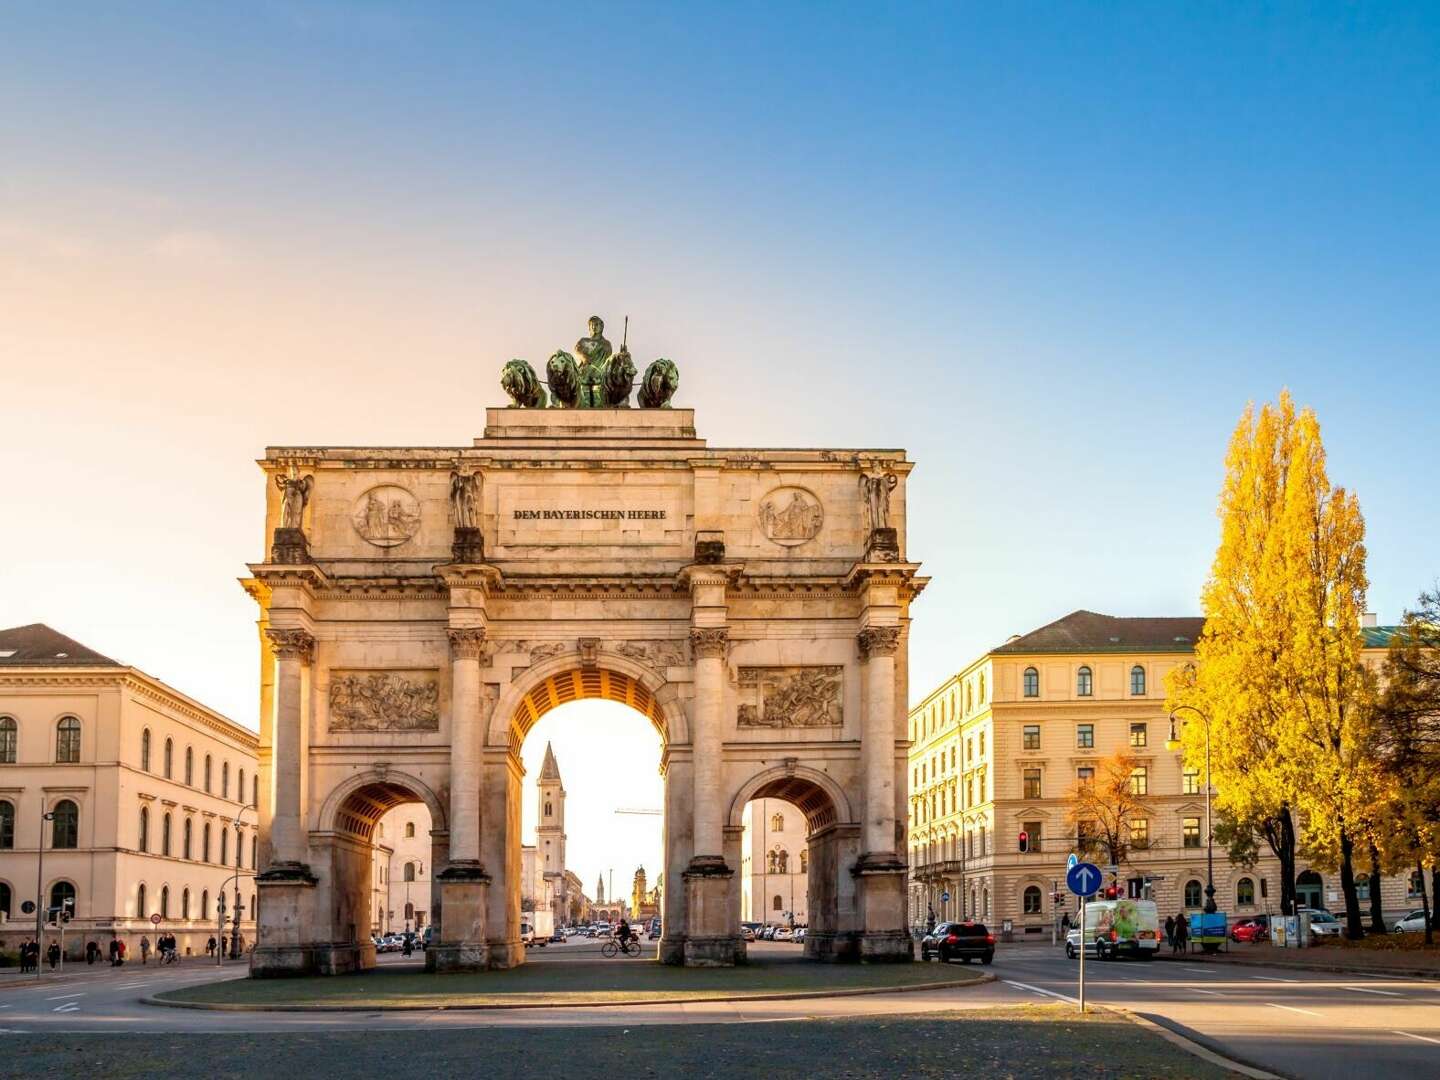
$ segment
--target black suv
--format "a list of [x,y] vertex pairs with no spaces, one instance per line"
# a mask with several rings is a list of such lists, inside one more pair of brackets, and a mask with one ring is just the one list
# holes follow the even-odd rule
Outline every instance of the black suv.
[[986,965],[993,963],[995,939],[984,924],[968,921],[943,923],[938,924],[921,942],[921,959],[928,961],[933,955],[946,962],[957,958],[967,963],[976,958]]

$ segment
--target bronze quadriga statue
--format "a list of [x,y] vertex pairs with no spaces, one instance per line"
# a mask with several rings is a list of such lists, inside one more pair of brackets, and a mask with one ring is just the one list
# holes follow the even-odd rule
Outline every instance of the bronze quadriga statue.
[[[598,315],[588,320],[588,334],[576,343],[574,355],[558,349],[546,363],[546,380],[549,386],[548,400],[540,379],[526,361],[515,359],[505,365],[501,382],[514,407],[531,408],[622,408],[628,408],[630,391],[635,381],[636,367],[624,343],[618,352],[612,352],[611,344],[604,336],[604,322]],[[666,408],[678,385],[678,370],[672,360],[658,359],[647,368],[638,398],[640,408]]]

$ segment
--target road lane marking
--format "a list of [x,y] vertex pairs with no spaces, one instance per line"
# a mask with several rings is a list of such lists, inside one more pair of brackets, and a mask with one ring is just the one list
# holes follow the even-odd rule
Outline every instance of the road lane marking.
[[1210,996],[1222,996],[1219,992],[1207,990],[1199,988],[1189,988],[1193,993],[1202,994]]
[[1360,992],[1379,995],[1400,997],[1404,995],[1397,992],[1363,987],[1345,986],[1343,989],[1354,992]]
[[66,1012],[66,1013],[78,1011],[79,1007],[78,1003],[74,1002],[69,1002],[56,1007],[51,1011],[57,1013]]
[[1008,985],[1023,989],[1034,993],[1063,1000],[1071,1003],[1078,1004],[1078,999],[1073,997],[1048,990],[1028,984],[1012,980],[1002,980]]
[[1392,1033],[1418,1040],[1440,1045],[1440,1039],[1398,1030],[1394,1030]]
[[51,1001],[55,1001],[82,996],[85,996],[86,992],[76,992],[72,993],[48,997],[44,1000]]
[[1258,976],[1250,976],[1252,979],[1271,982],[1284,983],[1293,983],[1297,980],[1291,979],[1274,977]]
[[1391,980],[1395,977],[1389,975],[1361,972],[1350,972],[1357,977],[1363,977],[1384,980]]
[[1183,965],[1181,966],[1184,970],[1196,972],[1201,972],[1212,975],[1219,974],[1219,972],[1213,969],[1209,969],[1202,967],[1198,967]]
[[1271,1002],[1265,1002],[1267,1006],[1297,1013],[1309,1015],[1321,1018],[1323,1014],[1309,1010],[1283,1005]]

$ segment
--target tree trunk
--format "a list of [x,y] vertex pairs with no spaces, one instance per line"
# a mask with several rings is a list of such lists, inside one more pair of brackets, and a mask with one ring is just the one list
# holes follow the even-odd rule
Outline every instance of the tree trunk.
[[1296,845],[1293,819],[1287,804],[1282,806],[1280,813],[1280,849],[1276,853],[1280,863],[1281,875],[1281,915],[1290,916],[1295,914]]
[[1346,911],[1346,936],[1351,940],[1361,940],[1365,935],[1355,882],[1353,864],[1353,842],[1347,830],[1342,826],[1339,836],[1341,853],[1340,868],[1341,885]]
[[[1440,862],[1432,862],[1431,869],[1431,884],[1430,895],[1432,900],[1440,896]],[[1440,901],[1433,904],[1426,922],[1433,928],[1440,929]]]
[[1423,863],[1417,859],[1416,867],[1418,875],[1418,881],[1425,923],[1424,938],[1425,946],[1433,945],[1433,925],[1432,910],[1428,898],[1427,900]]
[[1383,902],[1381,894],[1381,882],[1379,852],[1373,842],[1370,846],[1370,868],[1369,879],[1371,932],[1377,934],[1384,934],[1386,930],[1383,917]]

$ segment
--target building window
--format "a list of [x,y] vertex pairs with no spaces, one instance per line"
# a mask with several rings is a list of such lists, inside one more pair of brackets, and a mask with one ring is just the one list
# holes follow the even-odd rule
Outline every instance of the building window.
[[223,762],[221,770],[222,797],[228,799],[230,787],[229,767],[228,762]]
[[1042,914],[1042,891],[1038,886],[1030,885],[1023,891],[1023,914],[1028,915],[1037,915]]
[[1148,744],[1148,728],[1146,723],[1142,722],[1132,722],[1130,725],[1130,746],[1133,748],[1145,748]]
[[1029,698],[1039,697],[1039,680],[1037,668],[1032,667],[1027,667],[1023,674],[1023,696]]
[[192,859],[192,845],[193,823],[191,819],[187,818],[184,823],[183,834],[183,838],[182,857],[187,860]]
[[149,836],[149,812],[147,807],[141,807],[139,816],[138,850],[142,852],[148,852]]
[[81,725],[77,717],[67,716],[58,721],[57,730],[56,763],[78,763],[80,759],[80,745]]
[[212,756],[207,754],[204,762],[203,783],[204,789],[208,794],[212,789]]
[[778,912],[783,910],[783,903],[782,898],[778,893],[772,897],[772,910]]
[[198,917],[203,920],[209,918],[209,897],[208,890],[203,890],[201,898],[201,903]]
[[986,739],[985,731],[981,731],[978,735],[978,742],[979,754],[982,760],[985,758],[986,751],[985,747]]
[[194,756],[192,748],[187,747],[185,754],[185,772],[184,781],[187,786],[194,786]]
[[236,839],[235,864],[237,868],[243,868],[244,864],[243,855],[243,844],[244,836],[242,828],[236,827],[235,832]]
[[1037,799],[1042,798],[1042,771],[1038,769],[1025,769],[1023,775],[1023,797],[1027,799]]
[[1077,845],[1082,852],[1088,851],[1093,845],[1097,830],[1096,823],[1090,820],[1080,820],[1076,822]]
[[141,769],[146,772],[150,772],[151,756],[151,731],[147,728],[142,731],[141,746]]
[[1081,724],[1077,726],[1077,737],[1076,744],[1078,748],[1087,749],[1094,747],[1094,735],[1093,724]]
[[172,778],[173,772],[173,739],[167,738],[165,742],[163,754],[163,776],[168,779]]
[[238,770],[238,775],[236,791],[236,801],[243,803],[246,798],[245,771],[243,767]]
[[73,916],[76,912],[76,901],[77,895],[74,885],[67,881],[57,881],[52,887],[50,895],[50,909],[55,910],[68,910]]
[[[800,870],[801,873],[808,873],[808,849],[802,849],[799,854]],[[953,846],[953,838],[952,840],[952,848]]]
[[416,834],[415,831],[415,826],[414,822],[407,822],[405,826],[405,838],[414,838]]
[[967,684],[965,691],[965,714],[968,715],[973,709],[973,690],[972,686]]
[[7,919],[10,917],[12,908],[12,894],[10,886],[4,882],[0,882],[0,915],[2,915]]
[[772,816],[770,823],[771,831],[776,832],[784,831],[784,819],[782,814],[777,813]]
[[416,867],[414,862],[408,862],[404,864],[403,873],[403,881],[408,882],[414,882],[416,879]]
[[221,838],[220,855],[220,865],[226,865],[229,859],[228,842],[229,832],[222,827],[220,831]]
[[160,896],[160,909],[159,913],[164,920],[169,918],[169,888],[166,884],[162,889]]
[[1091,668],[1087,666],[1083,666],[1079,668],[1077,675],[1077,696],[1091,696],[1093,691],[1093,677]]
[[[1253,906],[1255,902],[1255,888],[1253,878],[1243,877],[1237,882],[1236,895],[1237,906]],[[1368,877],[1366,883],[1368,887]]]
[[1199,774],[1198,769],[1184,769],[1182,779],[1182,794],[1191,795],[1199,794]]
[[8,801],[0,801],[0,850],[13,849],[14,843],[15,809],[14,804]]
[[979,704],[983,707],[986,700],[986,675],[982,672],[979,677]]
[[182,892],[181,905],[181,918],[184,920],[190,920],[190,891],[187,886]]
[[137,894],[137,915],[141,918],[146,918],[149,914],[148,909],[147,892],[145,883],[141,883],[138,887]]
[[1130,776],[1130,791],[1132,795],[1143,796],[1148,795],[1148,768],[1144,766],[1138,766],[1132,769]]
[[1199,817],[1183,817],[1182,823],[1183,848],[1201,848],[1200,821]]
[[1407,898],[1416,898],[1422,895],[1424,891],[1424,882],[1422,872],[1417,870],[1410,873],[1407,886]]
[[163,856],[171,856],[172,824],[172,815],[168,812],[164,814],[162,821],[162,845],[161,852]]
[[1094,768],[1090,766],[1082,766],[1077,768],[1077,781],[1081,784],[1087,784],[1093,781],[1094,775]]
[[[252,834],[251,839],[251,867],[258,870],[258,865],[257,856],[258,848],[257,844],[258,838],[257,834]],[[253,912],[253,904],[252,906],[252,914]]]
[[211,861],[211,826],[208,821],[204,825],[202,835],[202,847],[201,860],[207,863]]
[[16,762],[17,743],[17,723],[11,716],[0,717],[0,764],[10,764]]
[[1142,818],[1130,819],[1129,825],[1130,841],[1131,847],[1142,850],[1149,847],[1149,836],[1148,819]]
[[258,807],[258,775],[252,777],[251,786],[251,807]]
[[1023,728],[1022,739],[1022,748],[1025,750],[1036,750],[1040,749],[1040,729],[1039,725],[1025,725]]
[[1022,829],[1027,835],[1029,852],[1037,852],[1041,850],[1041,838],[1042,822],[1037,820],[1022,822]]
[[788,873],[788,851],[782,848],[777,852],[777,873]]
[[1184,885],[1184,908],[1199,908],[1202,904],[1202,886],[1200,881],[1196,879],[1191,879]]
[[1130,677],[1130,691],[1133,696],[1144,696],[1146,693],[1146,673],[1144,667],[1139,665],[1132,666]]

